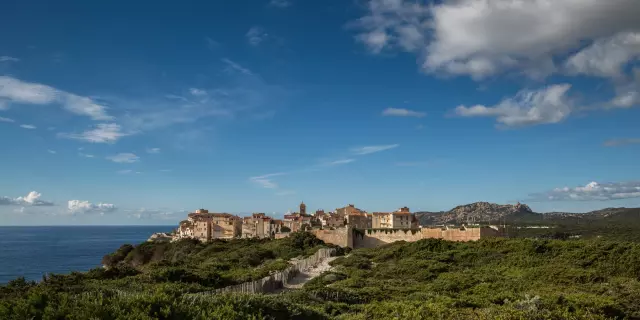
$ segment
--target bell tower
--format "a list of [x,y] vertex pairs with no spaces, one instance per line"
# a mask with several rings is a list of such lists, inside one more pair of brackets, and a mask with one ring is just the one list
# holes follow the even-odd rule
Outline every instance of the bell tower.
[[299,211],[301,215],[306,215],[306,204],[305,206],[304,202],[301,202],[300,206],[300,210]]

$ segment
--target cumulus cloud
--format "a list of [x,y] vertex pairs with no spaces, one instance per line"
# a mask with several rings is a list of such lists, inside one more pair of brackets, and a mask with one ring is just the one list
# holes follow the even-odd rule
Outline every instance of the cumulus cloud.
[[[554,60],[566,58],[567,54],[580,49],[588,42],[604,44],[623,33],[640,31],[640,3],[635,0],[481,0],[447,0],[436,3],[426,3],[407,0],[371,0],[368,5],[366,14],[351,25],[359,30],[356,39],[366,45],[373,53],[396,49],[414,53],[419,56],[422,69],[428,72],[442,72],[455,75],[469,75],[477,79],[510,70],[514,70],[538,77],[547,75],[557,70]],[[600,59],[605,64],[615,65],[631,55],[624,56],[615,51],[601,51],[611,55],[612,59]],[[589,70],[611,71],[606,67],[587,65]],[[575,63],[582,59],[576,58]]]
[[0,122],[4,122],[13,123],[15,122],[15,120],[10,118],[0,117]]
[[614,108],[628,108],[640,105],[640,68],[634,68],[632,79],[628,80],[626,79],[620,80],[616,87],[616,96],[612,100],[609,107]]
[[248,41],[250,45],[254,46],[258,46],[260,44],[268,38],[268,35],[263,28],[258,26],[255,26],[250,28],[246,34],[247,41]]
[[622,199],[633,198],[640,198],[640,182],[621,182],[605,183],[591,182],[585,185],[572,188],[567,187],[557,188],[547,192],[531,194],[532,200],[547,201],[590,201],[597,200],[602,201]]
[[134,133],[128,133],[122,132],[120,125],[114,123],[108,124],[97,124],[93,129],[85,131],[81,133],[59,133],[58,136],[64,138],[79,140],[94,143],[114,143],[121,138],[130,135]]
[[42,84],[26,82],[7,76],[0,76],[0,100],[4,100],[10,103],[43,105],[54,104],[59,104],[66,110],[75,114],[87,116],[95,120],[109,120],[113,118],[106,113],[107,108],[93,101],[92,99],[67,92]]
[[146,151],[147,153],[152,154],[156,154],[160,153],[161,149],[159,148],[147,148]]
[[94,204],[87,201],[75,200],[68,200],[68,209],[69,213],[74,214],[90,214],[94,213],[101,214],[112,212],[117,210],[117,207],[113,204],[104,203],[100,203]]
[[15,198],[6,197],[4,196],[0,197],[0,205],[7,205],[28,206],[51,206],[55,205],[51,202],[40,199],[41,198],[41,194],[35,191],[31,191],[30,193],[23,197],[22,196]]
[[402,108],[388,108],[384,110],[383,109],[382,115],[387,116],[412,117],[418,117],[418,118],[426,116],[426,113]]
[[583,74],[603,77],[618,78],[623,76],[623,68],[629,61],[637,59],[640,55],[640,33],[636,32],[622,32],[610,38],[598,39],[589,46],[569,58],[566,63],[567,70],[574,74]]
[[572,102],[567,95],[571,85],[567,84],[552,85],[536,91],[528,90],[520,91],[515,97],[505,99],[497,105],[491,107],[487,107],[483,105],[477,105],[469,107],[463,106],[458,106],[455,110],[456,114],[463,117],[495,117],[497,122],[501,125],[509,127],[526,126],[541,124],[546,124],[557,123],[568,117],[573,108]]
[[138,156],[132,153],[119,153],[119,154],[107,157],[107,159],[117,163],[134,163],[139,161],[140,159]]
[[36,126],[32,125],[23,124],[19,126],[22,128],[27,129],[28,129],[32,130],[37,128]]
[[395,148],[399,146],[399,144],[393,144],[391,145],[382,145],[372,146],[356,147],[351,149],[351,152],[356,155],[363,155],[375,153],[388,150]]

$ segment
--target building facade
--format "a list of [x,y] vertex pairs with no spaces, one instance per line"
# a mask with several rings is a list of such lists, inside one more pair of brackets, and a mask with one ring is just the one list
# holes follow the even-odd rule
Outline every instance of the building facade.
[[417,220],[408,207],[403,207],[393,212],[374,212],[372,215],[372,229],[409,229],[418,227]]

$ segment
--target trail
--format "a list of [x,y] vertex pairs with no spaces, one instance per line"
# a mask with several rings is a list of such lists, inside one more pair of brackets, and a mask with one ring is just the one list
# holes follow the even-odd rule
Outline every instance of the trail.
[[332,268],[329,263],[339,257],[336,256],[333,257],[325,258],[318,264],[308,269],[303,270],[299,273],[292,279],[285,284],[283,288],[275,293],[298,289],[302,288],[306,283],[325,272],[331,270]]

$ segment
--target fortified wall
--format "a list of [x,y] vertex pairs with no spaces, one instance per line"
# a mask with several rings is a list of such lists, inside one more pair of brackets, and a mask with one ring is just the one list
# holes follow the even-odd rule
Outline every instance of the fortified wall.
[[499,237],[503,235],[502,229],[495,227],[465,227],[445,228],[398,229],[366,229],[364,230],[348,228],[338,228],[334,230],[313,230],[314,235],[325,242],[345,247],[358,248],[372,248],[398,241],[414,242],[423,239],[431,238],[442,239],[450,241],[476,241],[482,238],[495,237]]

